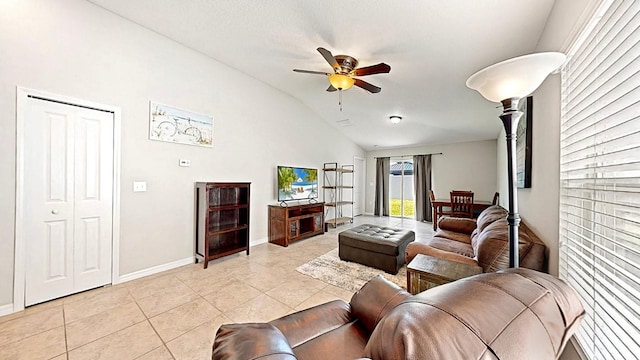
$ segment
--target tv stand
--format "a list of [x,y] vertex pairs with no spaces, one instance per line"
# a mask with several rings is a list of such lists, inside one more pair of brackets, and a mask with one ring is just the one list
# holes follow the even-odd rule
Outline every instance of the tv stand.
[[292,242],[324,233],[324,203],[320,203],[295,205],[283,207],[279,205],[269,205],[269,242],[287,247]]

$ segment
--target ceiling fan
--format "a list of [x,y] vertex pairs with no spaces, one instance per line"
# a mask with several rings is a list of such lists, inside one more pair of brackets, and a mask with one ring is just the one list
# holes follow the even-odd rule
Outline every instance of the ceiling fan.
[[317,50],[333,68],[334,73],[307,70],[293,69],[293,71],[303,73],[327,75],[330,85],[326,90],[332,92],[338,90],[340,91],[349,89],[353,85],[357,86],[372,93],[379,93],[381,88],[355,77],[390,72],[390,66],[384,63],[360,68],[357,68],[358,60],[348,55],[338,55],[334,56],[330,51],[318,46]]

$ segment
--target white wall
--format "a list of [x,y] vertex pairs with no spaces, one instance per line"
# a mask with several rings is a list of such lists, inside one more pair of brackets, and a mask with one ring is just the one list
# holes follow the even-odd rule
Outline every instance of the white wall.
[[[276,202],[275,174],[277,164],[321,168],[324,162],[352,163],[353,156],[364,157],[364,151],[343,136],[295,99],[241,73],[87,2],[78,0],[22,0],[0,2],[0,129],[3,139],[0,143],[0,305],[12,302],[15,203],[16,85],[121,107],[122,111],[122,134],[120,268],[121,275],[184,259],[193,255],[193,184],[197,181],[252,181],[250,243],[265,241],[267,236],[267,205]],[[211,149],[148,140],[149,100],[215,116],[214,145]],[[148,192],[132,193],[133,180],[148,181]],[[178,168],[178,159],[191,159],[191,168]]]
[[[371,151],[367,153],[366,198],[366,214],[373,214],[375,194],[376,157],[395,157],[403,155],[438,153],[442,152],[442,155],[432,155],[432,187],[437,198],[448,198],[450,190],[474,190],[474,198],[478,200],[492,200],[496,187],[497,162],[496,157],[496,140],[482,141],[449,144],[431,145],[417,147],[387,150]],[[405,159],[413,158],[410,156]]]

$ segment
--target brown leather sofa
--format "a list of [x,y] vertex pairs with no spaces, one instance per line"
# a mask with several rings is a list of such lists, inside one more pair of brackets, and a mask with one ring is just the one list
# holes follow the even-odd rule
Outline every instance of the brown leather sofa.
[[349,303],[337,300],[279,318],[268,323],[230,324],[219,327],[213,346],[212,359],[354,359],[366,357],[378,359],[557,359],[584,316],[584,309],[575,291],[562,281],[550,275],[522,268],[478,275],[433,288],[414,296],[379,276],[371,280],[355,293]]
[[[506,218],[509,212],[496,204],[484,210],[477,219],[445,217],[440,218],[438,222],[438,229],[432,239],[423,242],[419,241],[410,243],[406,248],[406,260],[408,264],[418,253],[483,267],[483,272],[492,272],[509,267],[508,224]],[[527,226],[523,221],[519,227],[519,250],[520,266],[540,271],[547,272],[546,251],[546,246]]]

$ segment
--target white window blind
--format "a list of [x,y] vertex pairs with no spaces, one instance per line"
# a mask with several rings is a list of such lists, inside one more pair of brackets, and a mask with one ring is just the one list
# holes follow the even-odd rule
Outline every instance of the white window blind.
[[560,163],[560,262],[559,275],[573,286],[582,298],[588,313],[576,338],[587,356],[592,359],[634,359],[640,357],[640,15],[640,1],[624,0],[613,0],[600,12],[579,42],[570,50],[567,63],[562,71],[561,154]]

